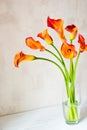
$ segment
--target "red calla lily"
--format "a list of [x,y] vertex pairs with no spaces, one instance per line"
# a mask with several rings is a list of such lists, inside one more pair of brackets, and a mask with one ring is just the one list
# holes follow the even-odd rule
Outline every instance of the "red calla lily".
[[87,51],[87,44],[85,42],[85,38],[80,34],[79,33],[78,39],[78,43],[80,43],[80,52],[82,52]]
[[62,42],[66,41],[65,35],[64,34],[64,30],[63,26],[64,22],[62,19],[58,19],[54,20],[56,19],[51,19],[49,16],[47,19],[47,23],[48,27],[50,27],[55,30],[58,34]]
[[70,38],[71,40],[75,39],[77,35],[78,29],[74,24],[73,24],[66,26],[65,30],[66,29],[69,33],[70,31]]

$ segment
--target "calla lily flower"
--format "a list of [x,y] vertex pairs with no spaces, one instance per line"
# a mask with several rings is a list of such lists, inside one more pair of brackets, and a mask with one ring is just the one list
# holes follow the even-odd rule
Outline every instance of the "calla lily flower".
[[20,65],[18,64],[24,61],[27,60],[31,61],[35,59],[35,56],[31,55],[24,54],[23,52],[20,52],[16,54],[14,58],[14,63],[15,67],[18,67]]
[[56,19],[51,19],[49,16],[47,19],[47,23],[48,27],[50,27],[55,30],[58,34],[62,42],[66,41],[66,38],[65,38],[63,26],[64,22],[62,19],[58,19],[54,20]]
[[77,51],[75,50],[75,46],[71,44],[69,44],[65,42],[64,42],[61,47],[61,51],[62,55],[66,58],[70,58],[70,59],[75,57],[77,55]]
[[45,49],[45,47],[41,45],[42,44],[38,41],[36,41],[31,37],[27,37],[25,40],[27,46],[31,48],[32,49],[37,50],[35,49],[40,49],[40,51],[44,51]]
[[53,39],[52,38],[48,33],[47,29],[37,35],[39,37],[46,41],[48,44],[53,44]]
[[65,28],[69,33],[70,31],[70,40],[74,40],[75,39],[77,35],[78,29],[73,23],[72,25],[65,26],[67,27]]
[[87,51],[87,44],[85,44],[85,38],[80,34],[79,33],[78,39],[78,43],[80,43],[80,52]]

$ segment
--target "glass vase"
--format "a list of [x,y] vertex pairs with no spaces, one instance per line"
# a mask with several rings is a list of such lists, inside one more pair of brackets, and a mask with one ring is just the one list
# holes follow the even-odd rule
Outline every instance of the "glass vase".
[[65,89],[64,91],[63,89],[63,100],[62,105],[63,109],[63,113],[65,121],[67,124],[75,124],[79,123],[80,119],[80,109],[81,99],[80,88],[78,84],[74,86],[73,87],[72,83],[70,83],[68,88],[68,92],[69,91],[67,96],[66,92],[67,94],[66,90],[66,86]]

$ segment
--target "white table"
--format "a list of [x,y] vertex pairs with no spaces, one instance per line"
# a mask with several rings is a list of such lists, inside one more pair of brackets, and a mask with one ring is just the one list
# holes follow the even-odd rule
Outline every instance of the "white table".
[[67,125],[65,122],[63,117],[61,105],[56,105],[58,106],[53,106],[39,109],[25,112],[9,115],[0,117],[0,130],[87,130],[87,106],[85,105],[82,107],[81,120],[79,124],[73,125]]

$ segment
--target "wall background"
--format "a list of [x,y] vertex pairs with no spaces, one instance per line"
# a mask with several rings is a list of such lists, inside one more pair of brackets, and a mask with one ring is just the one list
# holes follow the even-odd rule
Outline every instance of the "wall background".
[[[57,70],[55,66],[49,63],[40,61],[28,62],[21,63],[19,68],[18,69],[14,67],[13,60],[15,54],[20,51],[31,54],[39,55],[43,56],[47,54],[37,51],[33,51],[27,47],[26,48],[25,42],[25,38],[28,36],[32,36],[37,39],[39,39],[35,36],[40,32],[46,28],[46,20],[48,15],[52,18],[61,18],[65,20],[65,25],[71,24],[72,23],[78,26],[80,33],[82,33],[85,37],[86,35],[86,43],[87,41],[87,13],[86,15],[87,9],[87,0],[81,1],[83,0],[61,0],[49,0],[14,0],[0,0],[0,115],[9,114],[38,108],[61,103],[62,99],[62,87],[64,86],[63,79],[63,78],[59,70]],[[81,87],[82,101],[86,100],[87,98],[87,53],[84,53],[84,55],[82,54],[80,59],[79,62],[78,68],[77,79],[78,82]],[[56,44],[58,41],[56,34],[53,30],[51,33],[55,34]]]

